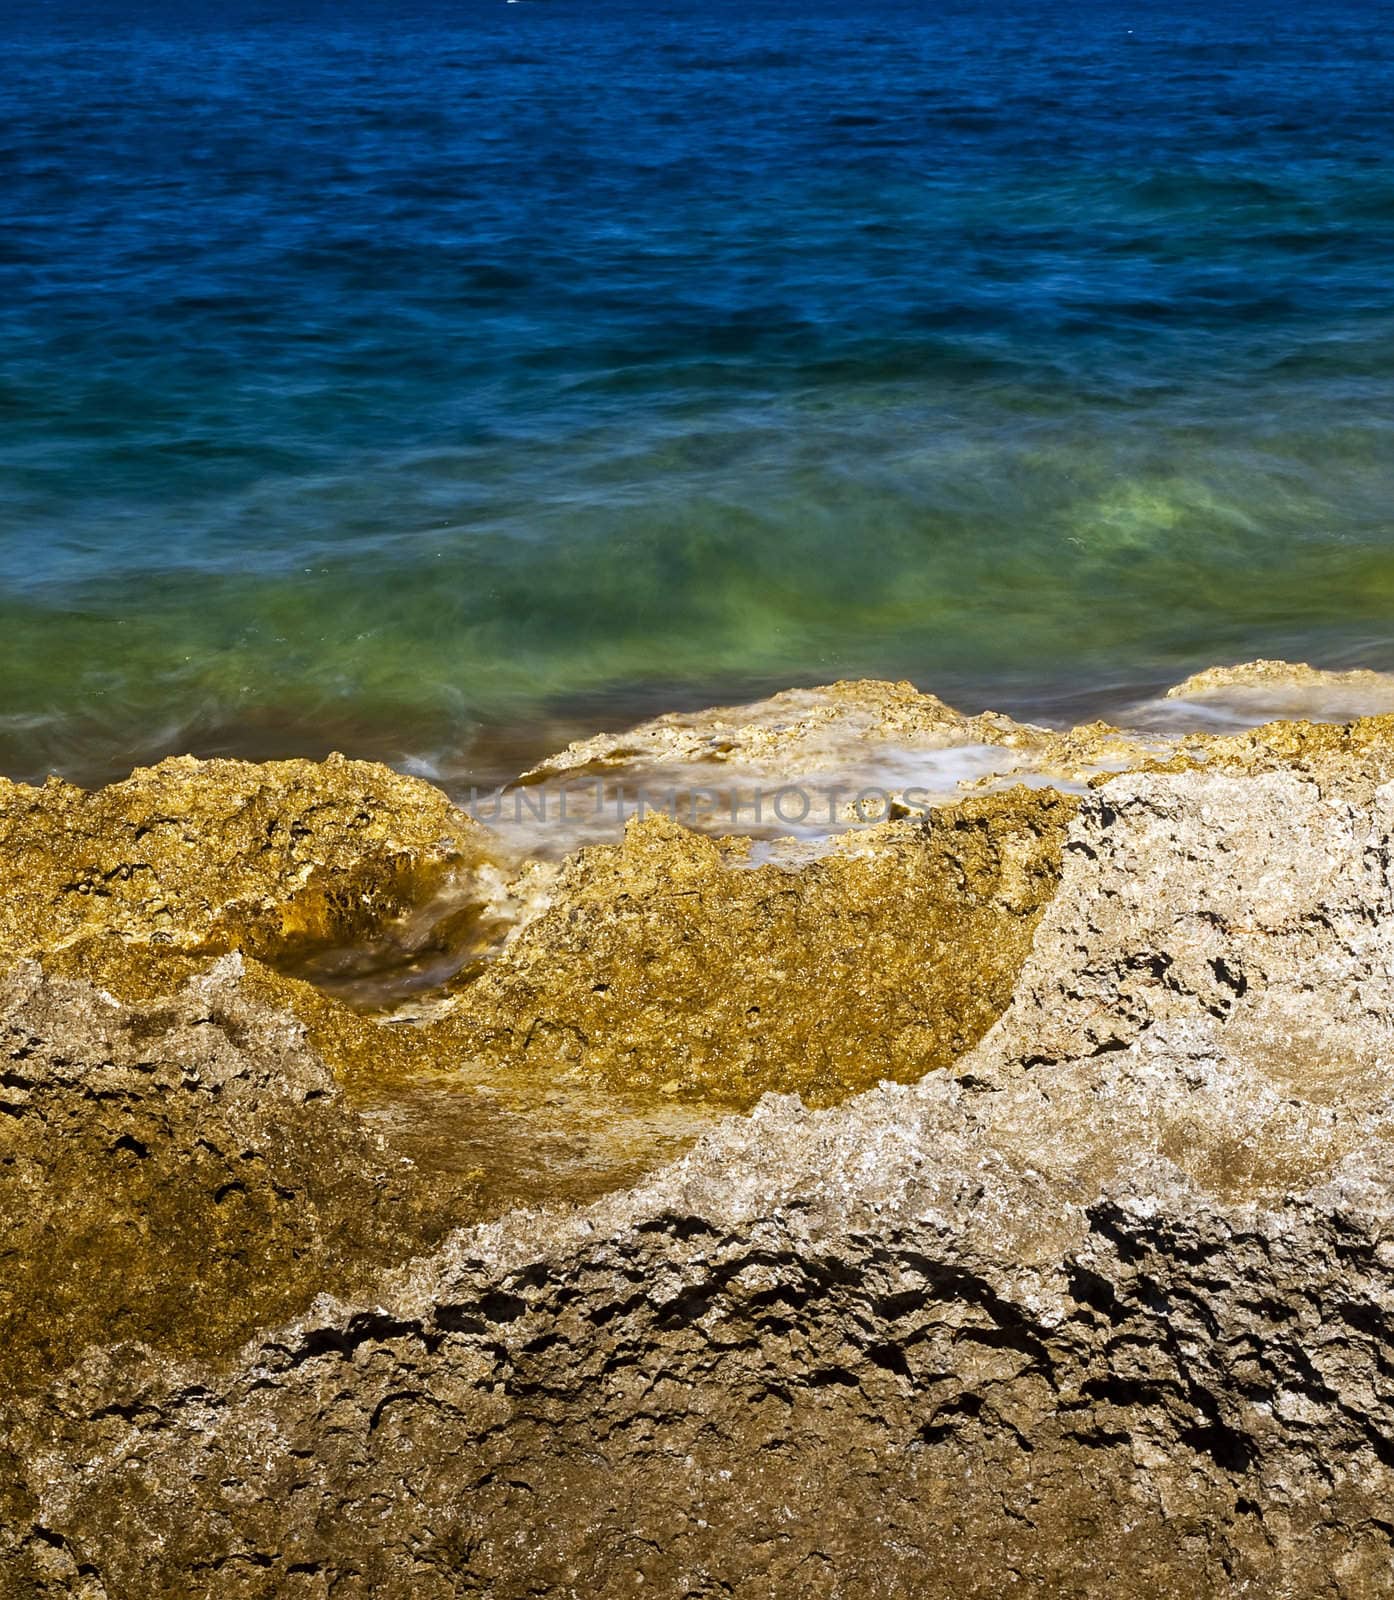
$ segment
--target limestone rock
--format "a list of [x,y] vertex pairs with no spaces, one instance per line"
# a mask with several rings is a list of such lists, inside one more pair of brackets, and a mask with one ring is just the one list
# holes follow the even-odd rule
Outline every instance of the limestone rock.
[[791,834],[814,840],[896,815],[919,815],[969,794],[1000,791],[1023,782],[1079,791],[1097,774],[1123,770],[1175,753],[1182,745],[1174,735],[1124,731],[1099,721],[1061,731],[1033,725],[990,710],[968,716],[906,683],[859,680],[784,692],[754,703],[662,716],[624,732],[579,741],[527,771],[508,789],[481,802],[477,815],[517,849],[556,857],[583,844],[612,840],[646,804],[703,831],[771,839]]
[[1168,762],[1151,764],[1178,772],[1196,767],[1248,774],[1289,770],[1325,778],[1346,788],[1367,791],[1394,776],[1394,713],[1339,723],[1300,721],[1275,721],[1251,729],[1193,741],[1178,750]]
[[[1010,1595],[1365,1600],[1394,1588],[1394,717],[1333,727],[1285,722],[1229,736],[1112,744],[1115,730],[1027,731],[1009,749],[1032,761],[1069,748],[1135,767],[1072,798],[1016,790],[784,852],[651,821],[538,877],[501,948],[444,994],[377,1021],[263,962],[438,914],[440,881],[488,843],[438,796],[379,774],[176,766],[89,798],[57,786],[0,794],[13,871],[0,897],[0,955],[43,954],[1,984],[0,1594],[109,1600],[675,1595],[866,1600]],[[380,1144],[346,1089],[374,1075],[454,1074],[487,1106],[518,1093],[543,1154],[523,1181],[477,1203]],[[699,717],[677,730],[699,762],[807,760],[861,718],[871,740],[1017,736],[895,686],[803,693],[722,753]],[[578,1094],[595,1117],[670,1087],[683,1131],[642,1121],[638,1159],[561,1154]],[[655,1172],[653,1161],[696,1135],[704,1102],[747,1105],[771,1085],[803,1094],[767,1094]],[[474,1110],[450,1126],[524,1164],[501,1119]],[[355,788],[375,794],[366,826],[337,805]],[[484,867],[466,902],[498,904]]]
[[362,1284],[373,1267],[424,1248],[442,1229],[414,1175],[355,1116],[293,1016],[245,991],[240,957],[224,957],[164,1002],[133,1008],[89,984],[48,977],[26,962],[0,984],[0,1253],[7,1265],[0,1283],[0,1382],[11,1395],[47,1379],[92,1347],[136,1342],[155,1354],[210,1354],[235,1349],[252,1331],[302,1308],[322,1292]]
[[868,750],[886,746],[1012,742],[1037,731],[994,712],[970,717],[906,682],[844,680],[827,686],[783,691],[763,701],[686,713],[668,713],[625,732],[578,741],[524,774],[525,783],[564,772],[633,766],[637,761],[653,767],[705,762],[740,765],[774,762],[791,773],[804,775],[844,763],[854,745]]
[[622,843],[584,849],[563,867],[546,911],[524,925],[466,989],[441,1029],[463,1054],[542,1066],[559,1064],[618,1085],[648,1084],[681,1096],[748,1107],[766,1090],[797,1091],[811,1104],[830,1104],[885,1077],[911,1080],[954,1059],[976,1041],[1006,1005],[1040,913],[1056,888],[1062,844],[1076,802],[1055,792],[1018,789],[939,810],[927,820],[888,823],[846,835],[817,857],[794,866],[752,862],[750,840],[713,841],[659,816],[631,823]]
[[1281,717],[1315,717],[1337,720],[1394,711],[1394,674],[1362,669],[1334,671],[1278,660],[1258,660],[1225,667],[1210,667],[1167,689],[1165,699],[1226,708],[1259,720]]
[[436,1252],[256,1337],[231,1362],[147,1362],[139,1401],[111,1408],[111,1362],[80,1365],[13,1420],[9,1440],[27,1475],[13,1538],[52,1592],[127,1597],[578,1595],[623,1593],[923,1597],[978,1595],[1361,1597],[1390,1593],[1394,1418],[1394,1187],[1391,1001],[1394,955],[1389,793],[1323,775],[1184,772],[1123,776],[1088,796],[1071,831],[1063,875],[1007,1014],[959,1064],[910,1086],[885,1085],[824,1113],[772,1096],[638,1188],[579,1211],[514,1215],[452,1236]]
[[332,757],[325,762],[287,761],[264,764],[176,757],[91,794],[53,778],[39,789],[0,780],[0,858],[5,868],[0,900],[0,958],[11,960],[60,947],[68,940],[100,930],[177,951],[220,953],[232,949],[282,958],[371,936],[375,929],[421,905],[450,875],[477,873],[489,866],[488,836],[432,785],[377,765]]

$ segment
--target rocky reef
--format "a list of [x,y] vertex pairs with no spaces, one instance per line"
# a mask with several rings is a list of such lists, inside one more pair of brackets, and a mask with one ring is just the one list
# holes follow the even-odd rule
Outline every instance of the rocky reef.
[[1213,733],[1223,673],[1177,687],[1198,723],[1053,731],[957,713],[903,685],[846,685],[659,723],[564,753],[527,776],[528,788],[575,770],[717,769],[796,780],[846,767],[903,781],[909,756],[996,749],[924,812],[767,846],[647,818],[554,864],[475,824],[435,788],[372,766],[170,762],[91,797],[61,785],[0,790],[2,984],[0,1593],[55,1598],[528,1595],[1369,1597],[1394,1591],[1394,718],[1251,724],[1247,694],[1376,698],[1391,685],[1263,663],[1229,671],[1239,710]]

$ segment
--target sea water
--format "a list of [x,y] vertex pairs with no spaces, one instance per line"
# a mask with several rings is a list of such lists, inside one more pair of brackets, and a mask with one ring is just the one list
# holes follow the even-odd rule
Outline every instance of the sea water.
[[667,709],[852,675],[906,676],[959,704],[1060,719],[1135,701],[1196,667],[1263,654],[1394,667],[1394,8],[1385,3],[811,0],[217,0],[36,0],[0,14],[0,772],[101,779],[168,752],[316,755],[333,748],[432,770],[502,776],[571,736]]

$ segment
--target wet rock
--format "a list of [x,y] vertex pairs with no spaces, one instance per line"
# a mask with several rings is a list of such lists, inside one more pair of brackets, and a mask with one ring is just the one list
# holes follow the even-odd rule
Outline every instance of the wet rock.
[[1191,676],[1167,690],[1164,698],[1237,713],[1255,721],[1276,718],[1317,717],[1336,720],[1394,712],[1394,674],[1362,669],[1334,671],[1278,660],[1258,660],[1227,667],[1212,667]]
[[1183,771],[1204,768],[1252,775],[1265,772],[1294,771],[1339,784],[1343,788],[1367,793],[1394,775],[1394,715],[1380,715],[1337,724],[1305,721],[1276,721],[1248,730],[1190,742],[1163,763],[1149,763],[1161,770]]
[[994,793],[1024,782],[1078,792],[1094,776],[1164,758],[1182,747],[1174,734],[1128,732],[1098,721],[1061,731],[1028,724],[990,710],[968,716],[906,683],[858,680],[785,692],[751,704],[665,715],[624,732],[578,742],[525,773],[514,785],[480,803],[478,816],[517,849],[555,858],[584,844],[613,840],[628,818],[654,808],[711,835],[744,834],[767,840],[793,836],[814,841],[888,817],[919,815],[973,793]]
[[734,765],[776,764],[781,770],[801,776],[841,765],[856,746],[868,751],[890,746],[944,746],[1029,740],[1038,731],[993,712],[969,717],[905,681],[851,680],[814,688],[783,691],[761,702],[664,715],[622,733],[579,741],[525,773],[521,782],[536,781],[561,773],[630,767],[637,763],[658,767],[704,762]]

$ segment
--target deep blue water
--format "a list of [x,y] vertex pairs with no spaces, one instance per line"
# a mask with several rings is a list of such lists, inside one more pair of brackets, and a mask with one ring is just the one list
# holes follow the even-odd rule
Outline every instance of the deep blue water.
[[1394,6],[1387,4],[981,3],[683,0],[108,4],[55,0],[0,17],[0,770],[100,775],[168,750],[355,753],[487,766],[491,751],[671,704],[852,674],[904,675],[963,702],[1036,712],[1128,697],[1200,665],[1262,653],[1394,666]]

